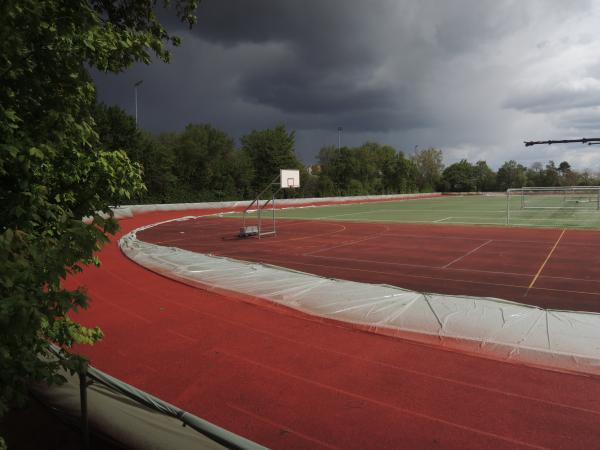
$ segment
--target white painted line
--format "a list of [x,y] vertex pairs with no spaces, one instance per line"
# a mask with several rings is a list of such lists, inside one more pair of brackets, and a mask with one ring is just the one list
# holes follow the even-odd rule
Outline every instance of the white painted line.
[[433,221],[433,222],[438,223],[439,223],[452,218],[453,217],[446,217],[446,218]]
[[474,249],[454,260],[442,267],[443,269],[447,268],[451,265],[474,253],[476,251],[480,249],[486,245],[494,241],[490,239]]

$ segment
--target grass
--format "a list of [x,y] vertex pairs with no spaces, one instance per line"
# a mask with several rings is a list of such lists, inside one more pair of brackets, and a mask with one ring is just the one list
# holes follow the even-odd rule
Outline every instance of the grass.
[[[485,225],[507,225],[507,198],[502,195],[476,195],[474,196],[449,196],[421,199],[386,202],[294,208],[281,209],[276,212],[277,219],[291,219],[380,222],[460,224]],[[600,228],[600,211],[588,203],[558,203],[559,207],[550,209],[542,208],[521,209],[521,197],[515,196],[510,199],[510,226],[569,228]],[[272,215],[268,209],[262,213],[267,220]]]

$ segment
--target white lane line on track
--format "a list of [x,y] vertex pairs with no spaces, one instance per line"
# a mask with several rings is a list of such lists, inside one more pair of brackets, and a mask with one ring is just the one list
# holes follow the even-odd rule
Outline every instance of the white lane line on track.
[[219,353],[233,359],[237,359],[254,366],[262,368],[275,374],[279,377],[283,376],[298,382],[302,382],[322,389],[333,393],[351,398],[355,398],[374,405],[381,408],[393,410],[405,415],[421,418],[430,422],[435,422],[455,428],[470,432],[474,434],[486,436],[509,443],[531,448],[542,449],[546,448],[539,445],[496,433],[462,424],[451,420],[425,413],[402,406],[399,406],[392,402],[366,396],[360,393],[345,389],[326,382],[322,382],[272,365],[267,364],[255,358],[230,352],[226,349],[219,348]]
[[453,264],[458,262],[490,243],[494,241],[490,239],[485,242],[479,246],[463,255],[461,257],[457,258],[444,266],[441,268],[445,269],[452,265]]

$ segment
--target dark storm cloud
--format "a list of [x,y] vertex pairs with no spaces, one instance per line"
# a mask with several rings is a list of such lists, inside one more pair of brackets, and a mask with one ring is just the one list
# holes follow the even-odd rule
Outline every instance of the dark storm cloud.
[[[396,111],[401,103],[414,105],[418,101],[404,85],[402,80],[386,81],[373,80],[375,72],[384,60],[383,51],[378,49],[371,32],[377,21],[384,17],[389,4],[381,3],[369,6],[362,3],[350,5],[342,1],[313,2],[299,1],[274,2],[270,1],[219,1],[205,4],[199,11],[199,22],[193,34],[205,41],[230,47],[246,43],[259,44],[279,44],[285,53],[247,70],[241,69],[238,75],[237,91],[240,97],[249,102],[272,107],[284,114],[294,116],[309,128],[329,127],[331,120],[322,120],[321,115],[335,115],[338,122],[350,114],[350,120],[344,125],[358,129],[391,128],[399,129],[427,125],[427,121],[423,116],[416,120]],[[315,114],[312,124],[306,115]],[[375,110],[373,115],[364,114]]]
[[452,0],[372,0],[365,2],[341,0],[202,0],[198,12],[198,22],[191,31],[165,12],[159,13],[168,30],[183,38],[183,46],[174,51],[171,65],[138,66],[124,75],[108,77],[95,74],[101,100],[119,104],[133,114],[133,82],[144,78],[140,93],[140,121],[143,127],[155,131],[179,130],[189,123],[210,123],[237,138],[249,131],[282,123],[302,136],[299,152],[309,162],[321,146],[337,142],[337,126],[344,127],[345,142],[358,144],[369,138],[401,148],[436,146],[449,148],[447,154],[478,158],[483,154],[493,165],[509,155],[507,148],[519,153],[524,135],[548,135],[552,128],[589,130],[594,119],[584,115],[566,117],[563,110],[588,109],[600,103],[600,85],[597,58],[597,15],[590,0]]

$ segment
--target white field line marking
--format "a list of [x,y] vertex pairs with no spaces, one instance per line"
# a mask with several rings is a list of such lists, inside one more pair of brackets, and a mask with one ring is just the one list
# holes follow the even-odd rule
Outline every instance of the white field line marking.
[[546,258],[540,267],[538,271],[533,279],[529,285],[525,295],[526,296],[529,291],[534,285],[539,276],[543,270],[545,266],[557,247],[560,241],[566,232],[566,229],[563,229],[562,233],[560,235],[554,244],[554,245],[547,255]]
[[380,213],[393,212],[397,212],[397,210],[384,209],[380,209],[378,210],[372,210],[355,212],[340,214],[330,215],[326,215],[319,218],[322,219],[327,219],[336,217],[349,216],[363,214]]
[[513,446],[520,446],[538,449],[546,449],[546,447],[533,443],[476,428],[446,419],[401,406],[387,400],[380,400],[376,398],[367,397],[359,393],[348,390],[329,383],[315,380],[262,362],[257,359],[252,359],[251,355],[247,356],[239,355],[217,347],[219,354],[225,355],[230,358],[244,361],[246,364],[250,364],[264,369],[273,373],[278,377],[282,376],[317,387],[321,389],[331,391],[344,396],[375,405],[380,408],[394,411],[408,416],[417,417],[433,423],[438,423],[475,434],[489,437],[509,443]]
[[[381,222],[401,224],[410,224],[412,223],[417,224],[421,223],[428,224],[432,224],[432,220],[412,220],[384,219],[369,219],[368,222],[371,223],[377,223]],[[493,226],[501,225],[505,225],[506,219],[492,222],[486,222],[472,221],[468,222],[460,221],[454,221],[450,223],[454,224],[479,225],[495,225]],[[347,218],[337,219],[337,220],[342,221],[351,221],[363,223],[366,222],[363,220]],[[460,218],[468,218],[470,217],[464,216],[460,216]],[[325,218],[321,219],[315,219],[318,220],[328,220]],[[459,216],[452,216],[455,218],[459,218]]]
[[338,248],[362,242],[380,237],[384,235],[390,229],[387,227],[385,227],[385,230],[379,233],[368,236],[364,238],[348,242],[343,243],[335,246],[319,249],[313,252],[303,254],[310,256],[316,253],[327,251]]
[[[321,258],[325,258],[344,261],[354,261],[385,265],[431,269],[440,269],[440,267],[426,265],[362,259],[315,255],[305,253],[301,255]],[[534,274],[490,270],[453,268],[448,267],[447,270],[466,272],[472,272],[515,276],[530,277]],[[473,240],[481,241],[483,239],[477,238],[452,237],[444,236],[401,234],[386,233],[379,236],[410,237],[432,239],[450,239]],[[549,279],[557,279],[582,282],[591,283],[600,283],[600,280],[571,277],[542,275],[540,278]],[[547,244],[547,242],[520,240],[510,240],[494,239],[495,242],[524,243]],[[309,239],[312,237],[334,234],[344,231],[343,229],[332,232],[298,238],[293,238],[289,240],[300,240]],[[583,244],[571,243],[570,246],[581,247],[600,246],[600,244]],[[568,292],[596,295],[598,294],[585,291],[570,291]],[[285,225],[303,224],[303,221],[293,222],[288,223]],[[278,250],[266,251],[266,253],[279,254]],[[535,288],[545,290],[554,290],[549,288]],[[163,242],[157,242],[156,245],[163,245]],[[225,252],[224,255],[229,256],[229,252]],[[221,252],[216,252],[215,255],[221,254]],[[265,242],[265,244],[271,244],[271,242]],[[559,289],[558,291],[564,291]]]
[[438,223],[439,223],[452,218],[453,217],[448,217],[441,219],[433,221],[433,222]]
[[[456,279],[423,275],[400,273],[402,274],[374,270],[346,267],[344,267],[344,270],[378,274],[381,275],[388,275],[399,276],[405,278],[415,278],[435,280],[440,281],[459,282],[478,285],[489,286],[498,286],[518,288],[526,288],[526,285],[502,283],[498,283],[486,281],[477,281],[461,279]],[[600,292],[594,292],[538,287],[531,288],[535,290],[559,292],[570,294],[582,294],[587,295],[600,296]],[[296,261],[293,264],[300,266],[307,266],[327,268],[331,268],[333,266],[329,265],[310,263],[304,263]],[[281,260],[278,262],[285,265],[290,260]],[[438,294],[441,295],[451,295],[456,296],[456,294]],[[270,263],[276,264],[276,262],[271,261]],[[398,284],[394,284],[402,289]]]
[[[312,258],[319,258],[352,262],[362,262],[381,265],[419,268],[435,270],[442,270],[442,268],[438,266],[434,266],[418,264],[392,262],[390,261],[382,261],[354,258],[339,257],[322,255],[314,255],[302,254],[302,256],[309,256]],[[450,267],[444,270],[447,271],[454,271],[466,273],[477,273],[503,275],[523,277],[530,278],[534,274],[528,273],[510,272],[502,271],[475,269],[454,268]],[[593,280],[581,278],[551,276],[545,275],[540,278],[549,279],[557,279],[593,283],[600,283],[600,280]],[[276,255],[281,255],[276,251],[267,252]],[[551,289],[549,288],[536,288],[539,289]],[[590,292],[585,292],[581,291],[581,293],[588,293]]]
[[[466,241],[464,240],[480,241],[485,240],[485,237],[475,237],[453,236],[443,236],[435,235],[415,234],[392,233],[386,233],[385,236],[394,237],[421,238],[429,240],[433,239],[446,240],[457,240]],[[518,244],[527,243],[546,245],[550,243],[546,241],[536,240],[524,240],[494,238],[493,240],[497,242],[512,243]],[[571,244],[569,245],[583,245],[588,246],[588,244]],[[589,244],[590,245],[595,245],[600,246],[600,243],[596,244]]]
[[465,254],[458,258],[457,258],[444,266],[442,268],[446,269],[447,268],[451,265],[460,261],[466,257],[472,254],[483,247],[492,242],[494,241],[490,239],[485,242],[479,246]]
[[311,256],[317,253],[334,249],[358,243],[377,238],[381,236],[380,234],[376,234],[378,235],[373,235],[360,239],[348,242],[343,243],[335,246],[324,248],[316,250],[313,252],[306,253],[302,256]]

